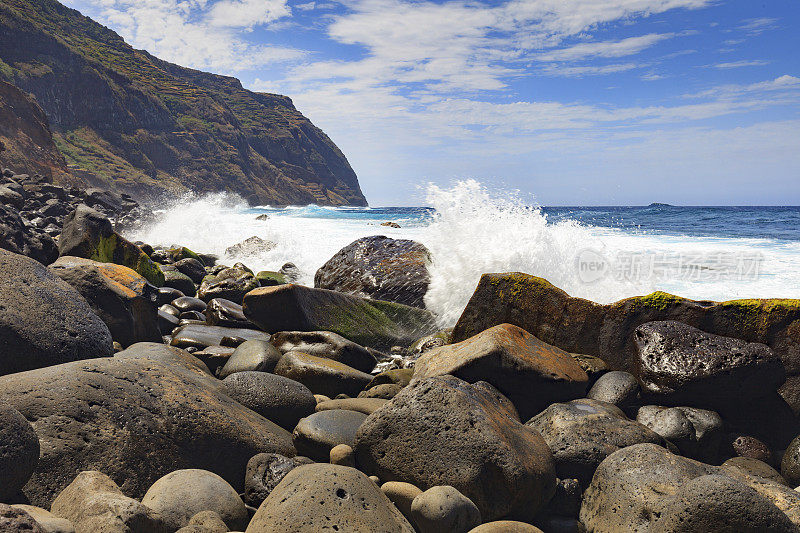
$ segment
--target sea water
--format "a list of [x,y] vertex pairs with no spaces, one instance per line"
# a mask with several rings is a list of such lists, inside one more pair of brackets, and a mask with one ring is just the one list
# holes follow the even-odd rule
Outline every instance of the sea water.
[[[300,282],[313,286],[314,272],[343,247],[361,237],[376,235],[420,241],[431,251],[431,283],[425,302],[444,325],[452,325],[459,317],[483,273],[518,271],[542,277],[571,294],[603,303],[660,290],[699,300],[772,297],[800,298],[800,207],[677,207],[658,205],[643,207],[540,207],[529,197],[489,189],[474,180],[464,180],[447,187],[428,186],[425,207],[251,207],[235,196],[220,194],[186,198],[155,212],[153,220],[126,234],[128,238],[162,246],[183,245],[199,252],[218,254],[222,263],[241,261],[254,270],[276,270],[289,261],[297,265],[302,275]],[[252,236],[275,242],[277,247],[247,256],[225,256],[225,249]],[[380,225],[389,221],[399,224],[400,229]],[[270,218],[262,221],[255,218],[263,213]]]

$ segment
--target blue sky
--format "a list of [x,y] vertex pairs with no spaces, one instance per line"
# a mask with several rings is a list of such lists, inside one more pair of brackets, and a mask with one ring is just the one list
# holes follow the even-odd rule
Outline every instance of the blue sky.
[[69,0],[64,2],[115,30],[133,45],[172,62],[240,78],[248,89],[291,95],[297,107],[338,144],[359,176],[363,191],[373,205],[416,205],[424,203],[424,185],[473,177],[491,188],[519,190],[546,205],[640,205],[656,201],[687,205],[800,204],[800,0],[516,0],[483,2],[380,0],[311,1],[263,0]]

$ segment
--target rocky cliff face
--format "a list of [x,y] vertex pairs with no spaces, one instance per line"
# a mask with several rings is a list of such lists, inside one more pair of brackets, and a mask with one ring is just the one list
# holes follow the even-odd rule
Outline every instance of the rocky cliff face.
[[246,91],[237,79],[201,72],[171,64],[128,46],[119,35],[53,0],[0,0],[0,78],[32,93],[48,117],[56,145],[65,158],[71,173],[90,183],[141,197],[155,196],[166,191],[177,193],[189,190],[198,192],[227,191],[238,193],[252,203],[279,204],[367,205],[356,176],[343,154],[325,134],[295,109],[289,97]]

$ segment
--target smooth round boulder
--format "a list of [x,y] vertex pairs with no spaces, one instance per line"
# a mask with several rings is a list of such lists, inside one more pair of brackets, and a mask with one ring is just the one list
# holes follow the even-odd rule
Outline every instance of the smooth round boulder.
[[345,444],[352,447],[355,439],[356,433],[363,422],[367,418],[366,414],[360,412],[338,409],[316,412],[300,420],[294,429],[293,436],[293,441],[298,453],[320,462],[329,461],[331,449],[340,444]]
[[248,525],[246,533],[274,533],[280,531],[298,533],[317,533],[321,531],[338,531],[352,533],[415,533],[407,520],[374,483],[358,470],[342,466],[319,463],[301,466],[290,471],[263,502]]
[[368,416],[359,429],[355,442],[356,462],[365,473],[378,476],[382,481],[406,481],[426,490],[436,485],[451,485],[472,500],[486,520],[493,520],[515,512],[532,516],[550,499],[556,487],[555,466],[551,451],[538,432],[522,425],[510,415],[509,410],[486,388],[474,386],[453,376],[437,376],[412,383],[380,409]]
[[338,444],[331,449],[329,455],[330,459],[329,462],[333,464],[355,468],[355,462],[354,453],[352,447],[346,444]]
[[683,484],[671,498],[653,524],[649,531],[653,533],[682,533],[686,532],[727,533],[796,532],[797,528],[785,514],[769,500],[747,485],[731,478],[719,475],[708,475],[695,478]]
[[248,462],[245,477],[245,484],[244,499],[247,505],[258,508],[264,500],[286,475],[293,469],[304,464],[313,463],[310,459],[301,456],[291,458],[275,453],[260,453],[253,456]]
[[47,533],[26,511],[4,504],[0,503],[0,531],[10,532]]
[[800,485],[800,435],[791,441],[784,454],[780,466],[781,470],[781,474],[791,486],[796,486]]
[[316,401],[311,391],[300,383],[284,377],[263,372],[247,371],[232,374],[222,380],[228,395],[238,402],[289,431],[293,430],[300,419],[313,413],[316,406]]
[[367,349],[333,332],[323,331],[306,332],[298,331],[285,331],[272,334],[271,343],[282,353],[295,351],[304,353],[318,357],[322,357],[334,360],[363,372],[369,372],[375,367],[376,359]]
[[341,393],[354,397],[372,380],[372,376],[368,374],[331,359],[309,355],[301,352],[288,352],[282,356],[275,368],[274,373],[302,383],[310,389],[313,393],[326,395],[332,398]]
[[172,301],[170,305],[177,309],[181,313],[193,311],[202,312],[206,311],[207,304],[203,301],[197,298],[187,296],[183,296]]
[[173,531],[187,525],[194,516],[203,511],[213,511],[219,515],[231,530],[243,530],[248,524],[248,515],[245,505],[234,488],[222,478],[212,472],[196,469],[187,469],[173,472],[157,480],[148,490],[142,499],[142,503],[159,514],[166,525]]
[[600,376],[588,392],[587,396],[588,398],[613,404],[621,408],[629,407],[636,404],[639,400],[639,394],[640,388],[639,383],[635,376],[627,372],[619,371],[613,371]]
[[651,429],[676,446],[682,455],[704,462],[717,464],[723,437],[724,424],[720,415],[713,411],[689,407],[666,407],[649,405],[641,407],[638,411],[636,420]]
[[315,410],[319,411],[335,409],[341,409],[360,412],[366,414],[370,414],[381,407],[386,404],[388,400],[379,398],[349,398],[330,400],[318,403]]
[[206,321],[209,325],[215,325],[229,327],[249,327],[253,324],[244,316],[242,306],[232,301],[221,298],[215,298],[209,301],[205,311]]
[[266,372],[273,372],[275,367],[282,356],[280,352],[269,342],[261,339],[252,339],[244,342],[237,347],[220,371],[219,376],[221,380],[228,376],[237,372],[251,371]]
[[0,375],[15,373],[88,358],[110,357],[114,353],[112,336],[106,324],[96,315],[83,297],[70,285],[40,263],[30,258],[0,249],[0,355]]
[[0,500],[4,501],[16,495],[31,477],[39,461],[40,447],[39,440],[31,425],[21,413],[12,407],[0,403]]
[[173,264],[176,269],[191,279],[194,283],[199,284],[205,276],[206,274],[205,268],[202,262],[193,257],[189,257],[177,261]]
[[619,408],[611,404],[589,399],[580,399],[565,403],[553,404],[525,424],[540,433],[552,451],[555,460],[557,476],[562,479],[578,479],[584,487],[588,485],[598,465],[608,456],[619,449],[639,443],[663,444],[663,438],[645,426],[627,418]]
[[474,503],[452,486],[435,486],[423,492],[414,498],[411,507],[411,514],[413,522],[421,533],[436,533],[444,531],[455,533],[466,533],[481,523],[481,515]]
[[543,533],[542,530],[530,524],[522,522],[509,520],[501,520],[499,521],[487,522],[469,531],[469,533]]
[[188,525],[176,531],[176,533],[226,533],[230,530],[227,525],[218,514],[212,511],[203,511],[192,517]]
[[390,481],[381,485],[381,489],[389,499],[401,512],[407,519],[411,520],[411,508],[413,500],[419,495],[422,494],[422,490],[412,484],[398,481]]

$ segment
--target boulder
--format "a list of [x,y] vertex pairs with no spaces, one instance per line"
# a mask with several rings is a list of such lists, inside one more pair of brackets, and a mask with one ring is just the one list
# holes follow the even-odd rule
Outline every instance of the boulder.
[[319,462],[329,461],[331,449],[340,444],[345,444],[352,447],[359,427],[368,416],[363,413],[339,409],[333,409],[314,413],[300,420],[293,432],[293,440],[297,453]]
[[219,374],[221,379],[238,372],[250,371],[265,372],[273,372],[274,369],[281,357],[281,353],[271,344],[264,340],[254,339],[244,342],[235,348],[233,353],[222,368]]
[[355,411],[366,414],[371,414],[376,410],[385,405],[388,400],[379,398],[344,398],[342,399],[330,400],[317,403],[315,410],[320,411],[338,409],[342,409],[351,411]]
[[161,338],[155,305],[157,289],[136,272],[127,267],[111,263],[102,263],[78,257],[62,256],[49,267],[59,277],[68,283],[79,292],[108,327],[113,339],[126,346],[139,342],[158,342]]
[[246,533],[271,533],[279,531],[301,533],[316,533],[323,530],[341,531],[351,533],[414,533],[414,529],[375,484],[356,469],[331,464],[313,464],[301,466],[290,471],[263,502],[247,527]]
[[777,471],[769,465],[757,459],[742,457],[734,457],[725,461],[721,466],[730,475],[734,478],[737,471],[751,477],[759,477],[787,486],[789,485],[788,481]]
[[673,320],[644,323],[635,330],[634,336],[638,357],[637,362],[639,379],[644,391],[662,401],[695,406],[713,406],[752,402],[754,398],[774,393],[786,378],[782,362],[769,347],[763,344],[746,342],[739,339],[710,334],[688,325]]
[[0,403],[0,501],[5,501],[14,497],[31,477],[38,462],[40,450],[39,439],[30,424],[21,413],[12,407]]
[[243,304],[245,316],[264,330],[273,333],[284,331],[331,331],[362,346],[388,351],[394,345],[408,345],[421,336],[430,333],[435,329],[433,316],[427,311],[395,303],[376,300],[369,300],[350,295],[322,289],[315,289],[293,284],[287,284],[271,287],[262,287],[247,294]]
[[[45,533],[75,533],[75,528],[71,522],[65,518],[57,517],[47,510],[33,506],[21,504],[16,504],[11,507],[23,511],[32,517]],[[2,523],[0,520],[0,531],[4,531]],[[30,528],[22,531],[32,531]]]
[[241,345],[244,341],[257,339],[256,340],[270,341],[270,335],[256,329],[238,328],[230,328],[219,326],[210,326],[205,324],[191,323],[181,326],[172,333],[171,345],[182,348],[192,347],[202,349],[212,346],[218,346],[223,345],[224,338],[235,339],[243,339],[233,347]]
[[275,243],[261,238],[257,236],[252,236],[239,243],[236,244],[229,247],[225,250],[225,255],[231,258],[237,258],[245,256],[255,256],[260,255],[273,249],[278,245]]
[[313,356],[329,358],[364,372],[369,372],[375,367],[376,359],[367,349],[335,333],[324,331],[303,332],[299,331],[286,331],[272,334],[271,342],[282,354],[291,351],[299,351]]
[[228,395],[238,402],[289,431],[293,430],[300,419],[313,413],[316,406],[316,401],[311,391],[301,383],[278,375],[255,371],[236,372],[224,378],[222,382]]
[[445,531],[455,533],[466,533],[481,523],[481,516],[480,512],[473,502],[452,486],[435,486],[423,492],[414,498],[411,507],[411,514],[413,522],[421,533],[437,533]]
[[424,490],[437,485],[452,485],[475,503],[486,521],[515,513],[531,517],[549,500],[555,489],[555,466],[551,451],[540,435],[511,417],[508,410],[486,389],[448,375],[419,380],[405,388],[384,406],[368,416],[359,429],[355,442],[356,462],[365,473],[375,475],[384,481],[402,481],[411,483]]
[[226,523],[218,514],[213,511],[203,511],[190,518],[188,525],[178,530],[176,533],[227,533],[229,529]]
[[454,330],[453,341],[459,342],[498,324],[509,323],[519,326],[543,341],[569,352],[597,356],[603,360],[614,370],[624,370],[635,374],[637,358],[633,333],[637,327],[647,322],[671,320],[685,323],[712,334],[765,344],[778,354],[785,366],[788,378],[779,391],[796,413],[800,411],[800,300],[772,299],[719,302],[698,302],[661,292],[604,305],[573,297],[541,278],[519,273],[484,274]]
[[48,234],[26,225],[16,210],[12,207],[0,204],[0,248],[16,254],[24,255],[44,264],[50,264],[58,258],[58,250],[54,241]]
[[413,501],[422,491],[417,487],[409,483],[394,481],[390,481],[381,485],[381,490],[407,519],[411,520],[411,506]]
[[642,424],[628,419],[619,408],[611,404],[588,399],[578,399],[570,402],[553,404],[525,424],[538,431],[551,449],[555,460],[557,476],[562,479],[578,479],[584,487],[588,486],[597,467],[608,456],[619,449],[639,443],[663,444],[663,438]]
[[282,356],[274,370],[275,374],[300,382],[307,387],[314,393],[334,397],[341,393],[351,396],[355,396],[372,380],[372,376],[336,361],[325,358],[312,356],[301,352],[290,352]]
[[115,482],[103,473],[95,471],[83,471],[63,490],[53,502],[51,509],[52,514],[68,520],[74,525],[76,533],[108,532],[113,533],[166,533],[170,531],[155,511],[132,498],[126,497]]
[[430,277],[427,266],[430,262],[430,253],[424,245],[411,240],[398,240],[380,236],[372,236],[359,239],[339,251],[315,273],[315,287],[352,294],[362,297],[399,303],[424,309],[424,298],[430,282]]
[[137,246],[125,239],[114,231],[109,219],[97,211],[84,205],[80,205],[65,218],[62,233],[59,239],[58,248],[59,256],[74,256],[102,262],[119,264],[131,268],[157,287],[164,285],[164,275],[156,264]]
[[148,490],[142,499],[142,503],[159,514],[171,532],[187,525],[194,516],[203,511],[214,511],[231,530],[243,530],[247,525],[249,517],[244,503],[234,488],[217,474],[205,470],[193,469],[186,469],[172,472],[157,480]]
[[582,397],[586,392],[588,376],[568,353],[541,341],[521,328],[508,324],[503,324],[491,328],[462,342],[433,349],[423,354],[415,363],[413,380],[419,380],[434,376],[449,374],[471,383],[482,380],[491,384],[512,401],[521,415],[526,420],[554,402],[564,401]]
[[332,464],[356,468],[353,448],[347,444],[338,444],[332,448],[329,453],[329,462]]
[[250,270],[239,262],[232,267],[221,270],[217,275],[207,275],[202,281],[197,293],[197,297],[207,302],[215,298],[222,298],[233,302],[237,304],[241,304],[245,294],[261,286]]
[[258,508],[264,500],[288,473],[293,469],[304,464],[314,463],[309,459],[301,456],[291,458],[275,453],[259,453],[251,458],[246,465],[244,499],[247,505]]
[[209,325],[213,325],[229,327],[242,327],[246,328],[252,326],[243,313],[242,306],[234,302],[220,298],[215,298],[210,300],[204,312],[206,317],[206,321]]
[[638,411],[636,420],[669,441],[676,446],[682,455],[704,462],[716,464],[719,458],[724,428],[722,419],[716,412],[702,409],[687,407],[642,406]]
[[284,284],[289,282],[287,276],[280,272],[276,271],[260,271],[255,274],[256,278],[259,282],[260,286],[272,286]]
[[200,259],[192,257],[187,257],[187,258],[179,260],[173,263],[175,268],[180,272],[190,278],[194,283],[199,284],[206,275],[205,267]]
[[76,471],[94,469],[103,471],[118,481],[125,494],[139,498],[156,479],[178,468],[204,468],[219,474],[235,487],[241,488],[246,461],[258,452],[269,451],[293,455],[294,451],[289,433],[236,402],[224,393],[224,385],[193,364],[180,364],[179,358],[167,363],[144,357],[115,357],[66,364],[0,377],[0,400],[9,403],[31,420],[41,443],[41,455],[37,468],[23,491],[34,505],[47,507],[57,493],[70,483]]
[[780,466],[782,475],[791,486],[800,486],[800,435],[791,441],[784,454]]
[[47,533],[26,511],[4,504],[0,503],[0,531],[10,532]]
[[207,304],[200,299],[188,296],[182,296],[170,302],[171,306],[178,310],[180,314],[192,311],[205,312],[207,308]]
[[165,280],[164,281],[164,286],[175,289],[188,296],[194,296],[196,293],[196,288],[194,282],[186,275],[176,270],[169,270],[165,269],[163,272]]
[[469,533],[544,533],[540,529],[530,524],[518,521],[504,520],[487,522],[469,531]]
[[0,349],[0,374],[8,374],[87,358],[112,356],[113,352],[112,338],[108,328],[94,312],[84,298],[71,286],[59,278],[39,262],[24,256],[0,250]]
[[168,346],[162,343],[148,343],[137,343],[115,354],[114,358],[123,358],[148,359],[160,362],[167,365],[174,365],[192,367],[209,376],[212,375],[207,366],[200,360],[188,352],[179,348]]
[[619,371],[613,371],[604,374],[598,378],[587,394],[587,398],[613,404],[623,409],[635,406],[640,400],[640,387],[637,378],[633,375],[627,372]]

